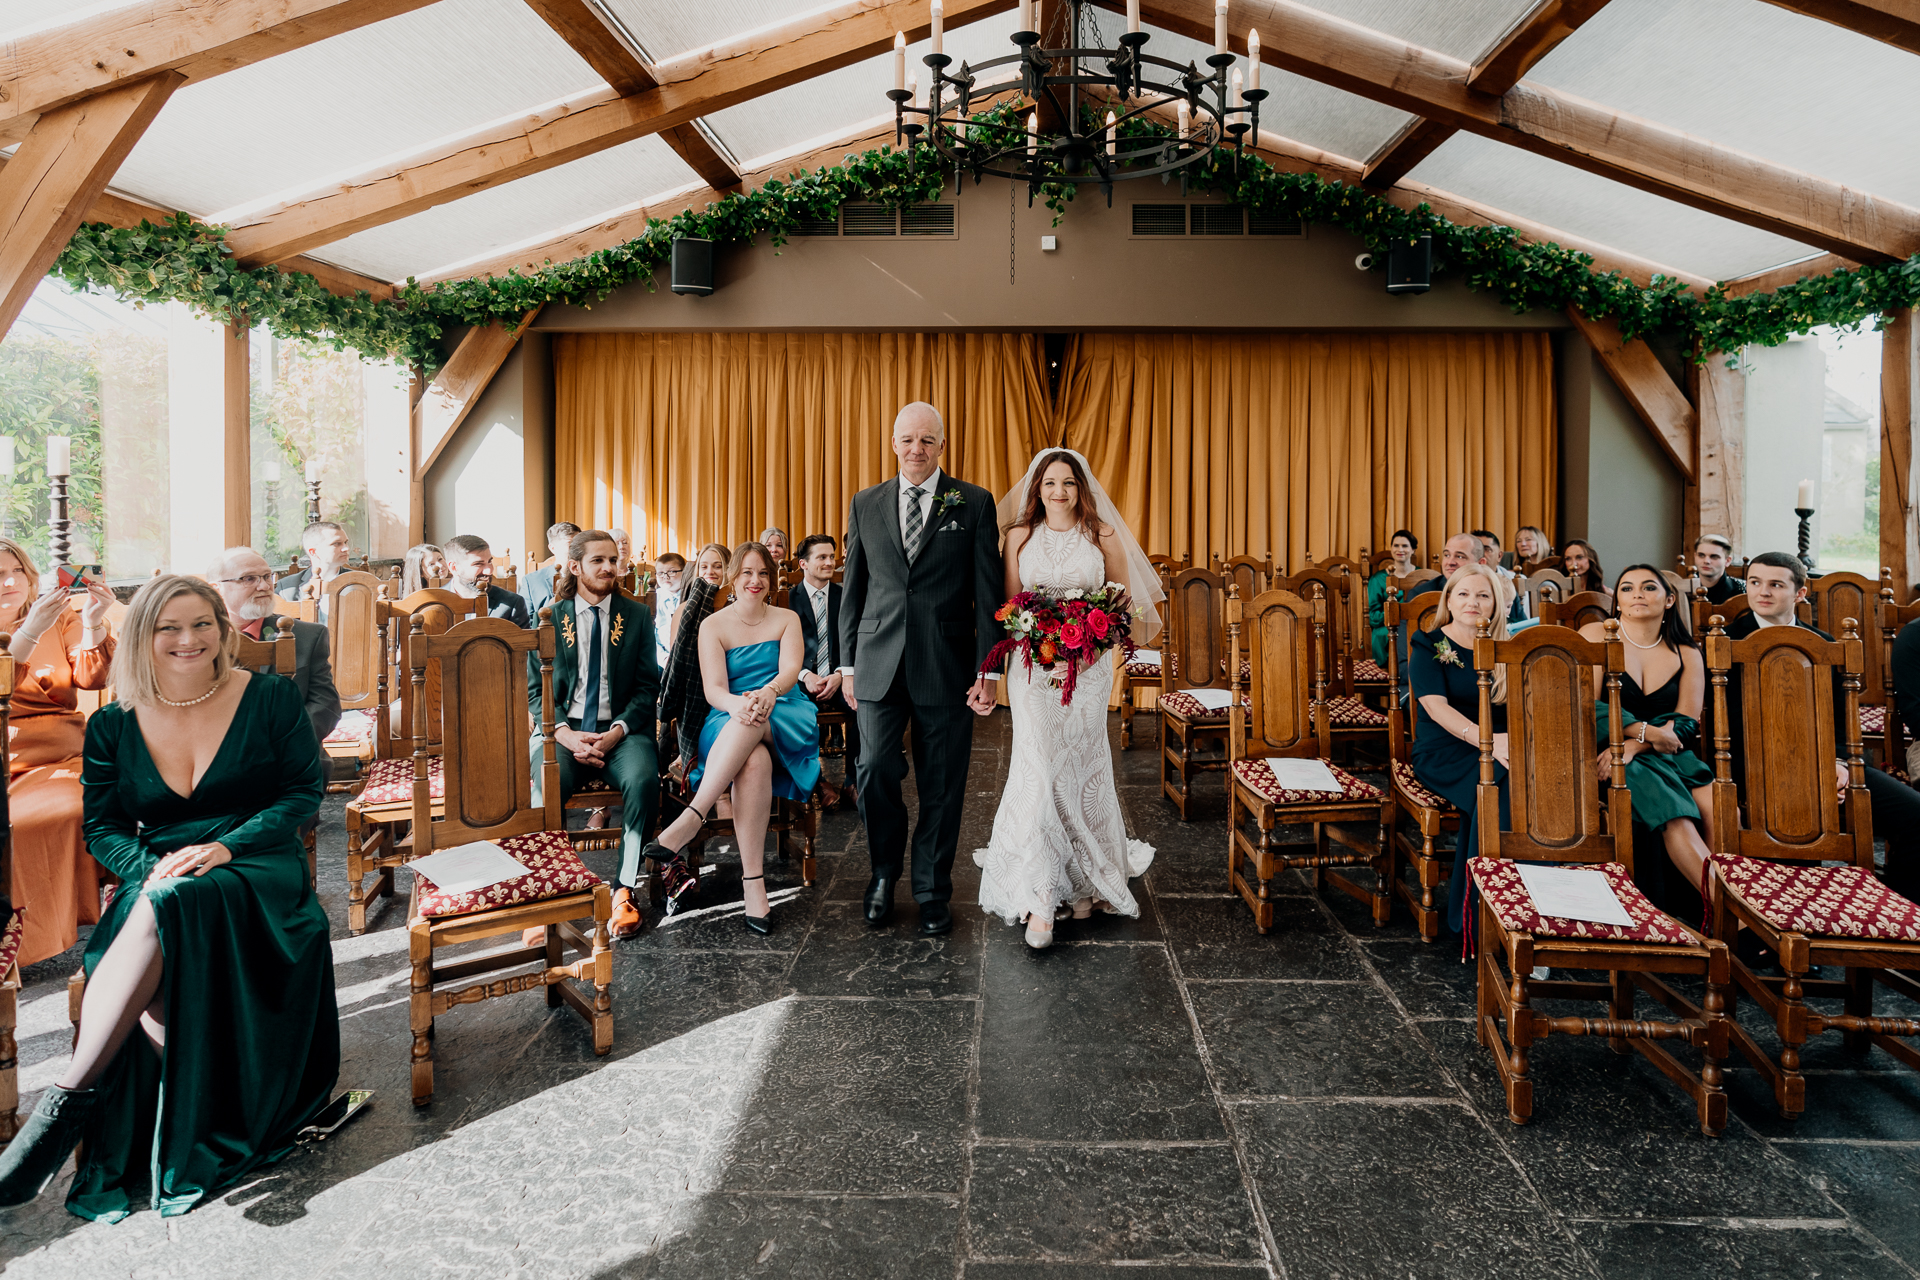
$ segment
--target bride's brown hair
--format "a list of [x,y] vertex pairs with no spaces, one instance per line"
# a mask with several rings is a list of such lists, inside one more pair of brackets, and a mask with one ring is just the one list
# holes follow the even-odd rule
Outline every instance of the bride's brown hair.
[[1080,530],[1088,540],[1098,545],[1101,523],[1091,498],[1088,478],[1076,457],[1066,450],[1054,450],[1043,457],[1034,469],[1034,477],[1016,525],[1029,530],[1045,521],[1044,504],[1042,494],[1046,473],[1055,462],[1066,463],[1076,486],[1074,517]]

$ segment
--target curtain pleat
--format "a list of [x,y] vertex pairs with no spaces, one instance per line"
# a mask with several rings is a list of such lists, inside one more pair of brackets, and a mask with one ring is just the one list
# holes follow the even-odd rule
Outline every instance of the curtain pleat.
[[1554,529],[1557,482],[1557,428],[1550,341],[1544,333],[1462,333],[1454,334],[1087,334],[1068,344],[1058,440],[1082,452],[1150,551],[1194,559],[1265,553],[1295,572],[1313,558],[1381,550],[1395,528],[1411,528],[1421,540],[1423,557],[1437,552],[1446,536],[1473,527],[1489,527],[1509,538],[1522,523]]

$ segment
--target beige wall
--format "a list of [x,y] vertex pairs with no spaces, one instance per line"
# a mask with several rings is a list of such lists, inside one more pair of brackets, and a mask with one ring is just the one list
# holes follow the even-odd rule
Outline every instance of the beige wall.
[[1561,529],[1548,531],[1559,542],[1578,537],[1593,544],[1609,580],[1627,564],[1644,563],[1671,568],[1682,545],[1682,479],[1579,333],[1569,330],[1557,342],[1560,401],[1562,474]]
[[550,340],[544,334],[529,334],[519,343],[482,394],[426,477],[425,540],[438,544],[459,533],[486,537],[497,555],[511,551],[517,565],[532,547],[544,558],[544,529],[551,520],[552,384]]

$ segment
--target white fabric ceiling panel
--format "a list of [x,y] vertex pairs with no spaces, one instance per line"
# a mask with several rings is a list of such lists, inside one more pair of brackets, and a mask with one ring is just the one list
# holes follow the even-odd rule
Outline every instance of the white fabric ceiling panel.
[[1682,270],[1717,279],[1728,279],[1814,255],[1818,250],[1774,234],[1709,214],[1489,139],[1457,133],[1411,172],[1410,178],[1576,236]]
[[130,7],[136,0],[94,0],[93,4],[81,0],[0,0],[0,41],[10,40],[46,27],[75,23],[115,9]]
[[697,175],[661,139],[649,137],[378,227],[311,251],[314,257],[389,281],[485,255],[557,230],[595,214],[698,181]]
[[1920,58],[1894,46],[1754,0],[1615,0],[1532,70],[1529,79],[1766,159],[1907,204],[1920,206],[1920,148],[1913,144],[1914,123],[1920,119]]
[[[1538,6],[1538,0],[1313,0],[1312,7],[1353,23],[1472,63],[1489,51]],[[1237,32],[1242,23],[1234,20],[1231,4],[1228,17]]]
[[173,96],[112,181],[116,189],[203,216],[361,169],[383,158],[595,86],[602,81],[522,0],[443,0],[439,3],[181,89]]
[[719,43],[726,38],[774,24],[822,7],[821,0],[601,0],[654,61],[663,61],[689,51]]

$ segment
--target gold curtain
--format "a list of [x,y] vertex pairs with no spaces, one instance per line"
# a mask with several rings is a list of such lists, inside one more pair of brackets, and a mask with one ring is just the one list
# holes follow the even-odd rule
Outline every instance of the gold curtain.
[[1382,550],[1394,529],[1406,527],[1419,536],[1423,564],[1452,533],[1484,526],[1509,539],[1522,523],[1553,529],[1557,496],[1557,430],[1550,340],[1544,332],[1431,334],[1094,334],[1075,337],[1066,360],[1062,443],[1080,450],[1150,552],[1193,557],[1269,554],[1290,573],[1314,558]]
[[708,540],[736,544],[771,524],[788,530],[791,545],[815,531],[842,537],[851,496],[895,472],[888,432],[900,406],[922,399],[939,409],[949,430],[943,469],[999,495],[1020,475],[1034,451],[1049,442],[1051,424],[1041,339],[1034,334],[880,334],[666,333],[658,334],[567,334],[556,337],[556,517],[596,527],[624,526],[649,550],[677,549],[687,554]]

